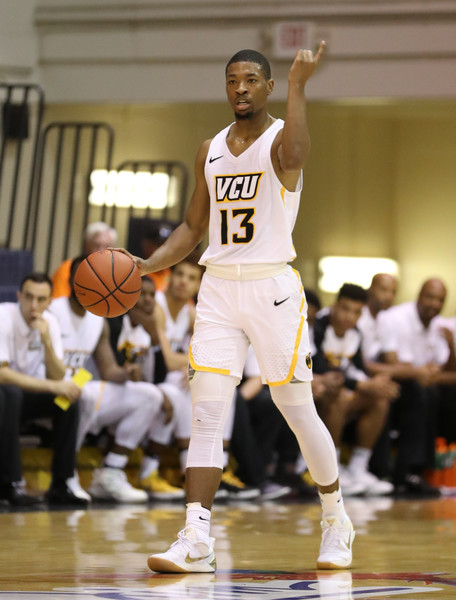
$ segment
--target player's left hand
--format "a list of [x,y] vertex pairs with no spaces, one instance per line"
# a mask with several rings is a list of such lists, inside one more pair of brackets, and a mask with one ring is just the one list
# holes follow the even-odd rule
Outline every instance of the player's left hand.
[[315,54],[310,50],[304,49],[299,50],[291,67],[288,79],[290,84],[295,84],[303,87],[310,77],[311,77],[318,66],[325,50],[326,42],[321,40],[318,50]]

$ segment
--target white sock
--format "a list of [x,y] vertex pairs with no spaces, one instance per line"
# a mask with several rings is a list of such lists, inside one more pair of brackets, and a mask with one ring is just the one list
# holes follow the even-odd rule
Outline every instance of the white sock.
[[348,467],[350,471],[368,471],[368,464],[373,451],[369,449],[361,447],[355,447],[352,452]]
[[144,455],[141,465],[140,478],[143,479],[147,478],[151,474],[156,471],[158,471],[159,465],[159,456],[154,456]]
[[196,533],[197,540],[207,542],[209,537],[211,513],[208,509],[202,507],[200,502],[187,503],[186,520],[186,527],[190,526],[193,527]]
[[345,510],[342,496],[340,488],[334,492],[328,493],[323,493],[319,492],[322,507],[322,511],[323,519],[330,517],[337,517],[342,524],[348,517]]
[[123,469],[126,465],[128,461],[128,456],[119,454],[113,452],[109,452],[105,458],[104,462],[104,466],[110,468],[116,468]]
[[187,460],[188,454],[188,449],[183,449],[185,450],[180,450],[179,455],[180,466],[181,468],[182,473],[185,473],[186,469]]

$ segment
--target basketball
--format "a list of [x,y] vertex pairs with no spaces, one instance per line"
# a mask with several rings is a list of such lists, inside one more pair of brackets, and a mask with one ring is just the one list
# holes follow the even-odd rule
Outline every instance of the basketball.
[[96,315],[111,318],[124,314],[136,304],[141,292],[141,277],[139,271],[131,258],[121,252],[114,250],[102,250],[91,253],[79,266],[74,277],[74,290],[77,298],[82,306],[87,310]]

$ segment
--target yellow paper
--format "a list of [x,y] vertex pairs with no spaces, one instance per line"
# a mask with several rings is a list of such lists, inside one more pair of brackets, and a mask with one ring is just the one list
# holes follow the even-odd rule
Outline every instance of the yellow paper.
[[[72,377],[73,382],[82,388],[86,383],[92,379],[92,374],[84,368],[80,368]],[[66,397],[62,396],[57,396],[54,400],[55,404],[65,411],[71,406],[71,402]]]

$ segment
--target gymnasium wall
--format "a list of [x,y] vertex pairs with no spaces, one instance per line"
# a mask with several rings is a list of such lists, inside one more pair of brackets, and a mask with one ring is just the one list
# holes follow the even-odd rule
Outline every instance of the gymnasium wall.
[[402,275],[398,300],[412,299],[426,276],[439,275],[447,281],[450,293],[444,313],[453,314],[456,309],[456,277],[453,269],[456,177],[456,1],[416,2],[412,0],[281,0],[197,0],[137,0],[133,3],[126,0],[4,0],[0,4],[0,79],[37,81],[45,87],[47,101],[46,122],[77,119],[107,121],[116,131],[114,165],[127,158],[170,159],[183,161],[192,173],[194,156],[200,142],[225,125],[232,117],[224,102],[223,68],[228,57],[241,47],[255,47],[270,56],[276,85],[271,113],[283,117],[287,75],[291,59],[278,55],[274,27],[281,22],[309,23],[309,38],[329,42],[325,60],[308,89],[312,152],[306,169],[302,208],[295,231],[298,263],[306,285],[316,286],[318,258],[328,254],[369,256],[380,255],[398,259]]

